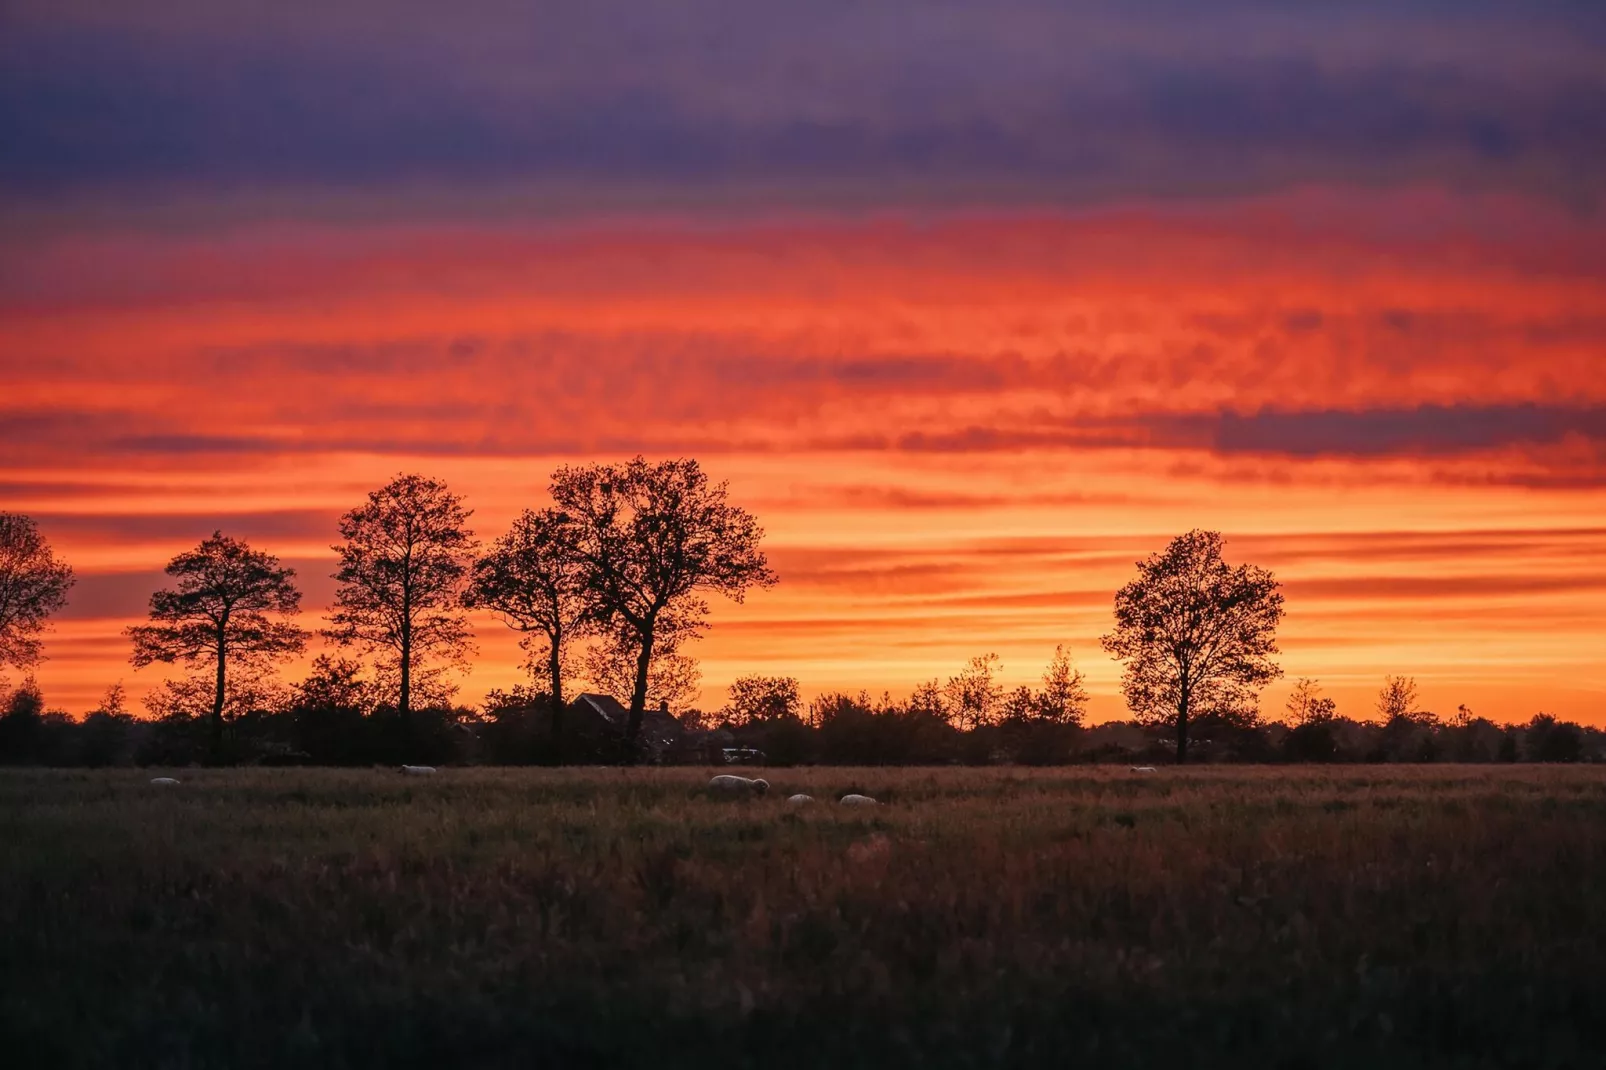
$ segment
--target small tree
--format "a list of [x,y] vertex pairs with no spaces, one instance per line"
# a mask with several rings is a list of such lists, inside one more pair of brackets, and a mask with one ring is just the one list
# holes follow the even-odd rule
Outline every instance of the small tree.
[[1300,678],[1296,683],[1285,706],[1286,721],[1292,726],[1299,726],[1331,722],[1337,717],[1336,701],[1331,698],[1322,696],[1320,684],[1312,678]]
[[369,494],[367,502],[347,513],[340,521],[341,544],[335,546],[341,564],[334,577],[340,584],[324,635],[336,643],[386,653],[389,664],[380,666],[382,679],[393,668],[400,714],[410,714],[419,667],[431,657],[456,665],[464,663],[473,646],[460,598],[477,547],[466,525],[470,513],[444,483],[416,475],[401,475]]
[[1105,649],[1124,662],[1123,693],[1138,719],[1175,730],[1178,764],[1186,761],[1190,721],[1201,716],[1240,720],[1254,712],[1259,689],[1282,673],[1270,656],[1278,652],[1274,637],[1283,613],[1283,597],[1271,572],[1251,565],[1229,566],[1221,558],[1222,537],[1219,533],[1197,530],[1174,539],[1165,550],[1138,563],[1139,576],[1116,593],[1115,630],[1101,638]]
[[934,678],[915,686],[904,708],[912,715],[920,715],[951,723],[954,719],[950,707],[947,692],[938,679]]
[[39,760],[44,738],[45,705],[42,693],[35,679],[30,675],[14,690],[4,697],[3,709],[0,709],[0,764],[13,765],[30,764]]
[[964,731],[998,723],[1002,711],[1003,689],[995,677],[1001,669],[1001,660],[997,654],[990,653],[971,658],[964,669],[949,680],[945,686],[948,708],[952,714],[955,726]]
[[165,569],[176,581],[176,588],[155,592],[150,601],[151,624],[130,627],[126,633],[134,643],[131,661],[136,669],[157,662],[212,668],[213,681],[210,720],[210,749],[213,760],[221,759],[224,712],[231,664],[261,667],[303,650],[308,633],[290,621],[273,619],[272,615],[289,616],[299,612],[300,594],[293,582],[294,570],[281,567],[276,557],[250,548],[245,542],[215,533],[193,550],[177,555]]
[[337,708],[366,713],[375,706],[373,682],[363,678],[363,666],[358,661],[325,653],[315,657],[306,676],[294,689],[293,701],[299,706]]
[[551,491],[556,507],[574,527],[576,552],[584,566],[587,597],[595,622],[610,635],[613,651],[629,651],[635,658],[625,752],[632,754],[648,698],[650,672],[662,630],[667,626],[680,641],[698,633],[708,608],[702,594],[714,591],[740,603],[750,588],[770,586],[777,581],[759,547],[764,532],[750,512],[729,503],[726,484],[710,484],[695,460],[683,459],[650,464],[639,456],[627,464],[566,467],[554,474]]
[[17,513],[0,512],[0,666],[29,667],[43,660],[41,635],[51,614],[65,605],[68,593],[74,581],[72,568],[57,559],[31,519]]
[[794,678],[750,675],[736,679],[729,688],[729,701],[721,712],[726,720],[735,725],[740,725],[797,717],[801,706],[798,681]]
[[1005,722],[1023,722],[1043,719],[1044,713],[1043,696],[1023,684],[1004,694],[1001,704],[1001,719]]
[[554,509],[524,511],[511,528],[475,565],[466,604],[495,611],[509,627],[522,633],[521,643],[533,665],[541,663],[549,679],[553,737],[561,736],[561,719],[564,706],[564,676],[571,643],[592,631],[592,615],[586,599],[586,573],[574,547],[574,528]]
[[[225,724],[253,713],[281,708],[290,700],[292,693],[277,677],[273,665],[234,659],[227,676],[223,714]],[[216,681],[209,672],[167,679],[144,695],[142,701],[147,713],[155,719],[180,721],[198,718],[209,731]]]
[[1424,713],[1419,709],[1417,686],[1415,680],[1404,676],[1388,676],[1377,700],[1377,710],[1384,723],[1397,720],[1420,721],[1424,719]]
[[1042,678],[1043,687],[1038,697],[1039,716],[1056,724],[1080,726],[1084,719],[1088,697],[1082,673],[1074,668],[1063,645],[1057,645],[1053,656]]
[[94,712],[104,713],[116,717],[128,717],[126,690],[122,682],[118,680],[107,687],[103,694],[100,704]]
[[305,678],[295,686],[288,702],[288,709],[295,746],[320,764],[355,764],[375,758],[372,722],[367,716],[374,707],[372,682],[364,676],[364,667],[357,660],[321,653],[312,663]]

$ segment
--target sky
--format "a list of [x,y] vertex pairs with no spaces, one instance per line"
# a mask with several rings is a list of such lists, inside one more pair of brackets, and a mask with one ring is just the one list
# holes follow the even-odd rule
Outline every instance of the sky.
[[[900,692],[996,651],[1009,684],[1034,681],[1060,642],[1089,677],[1094,721],[1122,716],[1118,670],[1097,645],[1135,562],[1195,526],[1223,531],[1228,559],[1272,568],[1288,597],[1280,682],[1262,703],[1274,715],[1294,678],[1318,677],[1346,715],[1368,716],[1385,674],[1415,676],[1427,707],[1522,721],[1541,710],[1606,725],[1606,6],[1587,2],[1309,2],[1138,0],[1117,4],[684,0],[680,3],[359,0],[327,2],[8,0],[0,25],[0,508],[29,513],[80,577],[36,674],[50,704],[82,713],[117,679],[137,698],[161,676],[131,669],[122,629],[139,618],[168,558],[221,527],[297,568],[311,627],[330,603],[337,517],[399,471],[440,476],[465,496],[480,536],[495,538],[565,462],[693,456],[763,523],[779,586],[717,609],[698,655],[709,708],[740,673],[795,675],[808,695],[839,688]],[[523,679],[513,634],[487,617],[463,700]]]

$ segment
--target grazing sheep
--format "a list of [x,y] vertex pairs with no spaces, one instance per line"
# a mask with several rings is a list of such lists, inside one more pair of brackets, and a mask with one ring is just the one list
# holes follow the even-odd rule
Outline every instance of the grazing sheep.
[[876,799],[860,794],[847,794],[840,799],[840,804],[850,806],[872,806],[879,805]]
[[768,782],[762,779],[752,779],[730,774],[723,774],[712,777],[708,785],[708,791],[712,794],[735,797],[739,796],[762,795],[768,791]]
[[810,796],[806,794],[794,794],[787,799],[788,804],[795,806],[803,805],[812,803],[815,800]]
[[176,785],[180,783],[177,779],[169,777],[157,777],[151,779],[150,783],[154,785]]
[[437,771],[435,767],[431,766],[416,766],[403,764],[400,769],[403,774],[423,776],[434,775]]
[[1133,766],[1130,771],[1136,773],[1153,773],[1157,772],[1156,767],[1150,766]]

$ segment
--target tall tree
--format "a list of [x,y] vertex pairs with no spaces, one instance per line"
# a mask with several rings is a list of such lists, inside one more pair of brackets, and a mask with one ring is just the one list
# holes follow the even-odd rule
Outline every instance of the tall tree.
[[1190,722],[1202,716],[1231,717],[1253,712],[1259,689],[1282,673],[1270,656],[1278,652],[1274,637],[1283,614],[1283,597],[1271,572],[1253,565],[1228,566],[1221,558],[1222,535],[1196,529],[1172,541],[1165,550],[1138,563],[1139,576],[1122,588],[1115,597],[1115,629],[1100,640],[1109,653],[1126,663],[1122,689],[1130,707],[1140,719],[1176,730],[1178,764],[1186,762]]
[[575,549],[574,528],[555,509],[527,510],[475,565],[465,604],[494,610],[508,626],[522,633],[521,643],[534,664],[544,663],[552,708],[551,732],[561,736],[564,674],[572,642],[592,632],[594,625],[586,595],[586,571]]
[[587,597],[596,623],[636,656],[625,751],[632,754],[646,704],[650,670],[658,638],[668,627],[680,640],[698,633],[708,610],[705,592],[716,592],[740,603],[750,588],[770,586],[777,581],[759,547],[763,532],[753,515],[728,501],[727,484],[711,484],[695,460],[682,459],[650,464],[639,456],[626,464],[565,467],[555,473],[551,490],[555,505],[575,529],[575,549],[585,568]]
[[294,570],[282,567],[275,556],[251,549],[245,542],[215,532],[195,549],[176,555],[164,571],[176,580],[175,588],[155,592],[150,599],[150,624],[130,627],[127,632],[133,643],[132,663],[137,669],[156,662],[212,667],[213,683],[210,719],[211,753],[215,761],[221,756],[224,710],[231,664],[262,666],[303,650],[308,633],[292,622],[273,617],[297,614],[301,595],[294,585]]
[[48,617],[66,603],[67,594],[74,581],[71,567],[56,558],[34,522],[28,516],[0,511],[0,666],[28,667],[42,661],[42,634]]
[[477,546],[466,522],[471,514],[443,482],[416,475],[401,475],[369,494],[367,502],[344,515],[340,521],[339,568],[334,577],[340,584],[324,635],[338,644],[387,653],[397,678],[398,708],[404,716],[411,711],[415,680],[421,664],[433,656],[450,664],[463,664],[473,647],[460,598]]

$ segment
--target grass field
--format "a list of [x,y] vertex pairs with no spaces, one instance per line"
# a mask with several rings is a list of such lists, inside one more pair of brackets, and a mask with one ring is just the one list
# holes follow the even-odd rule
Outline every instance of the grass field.
[[[708,770],[445,770],[430,780],[376,770],[182,770],[176,789],[149,785],[157,771],[0,772],[0,1028],[12,1066],[706,1065],[711,1066],[1606,1066],[1606,767],[1446,767],[1321,769],[1075,770],[770,770],[779,796],[752,802],[713,802],[697,792]],[[866,812],[823,803],[795,813],[778,797],[799,790],[830,799],[855,788],[886,802]]]

